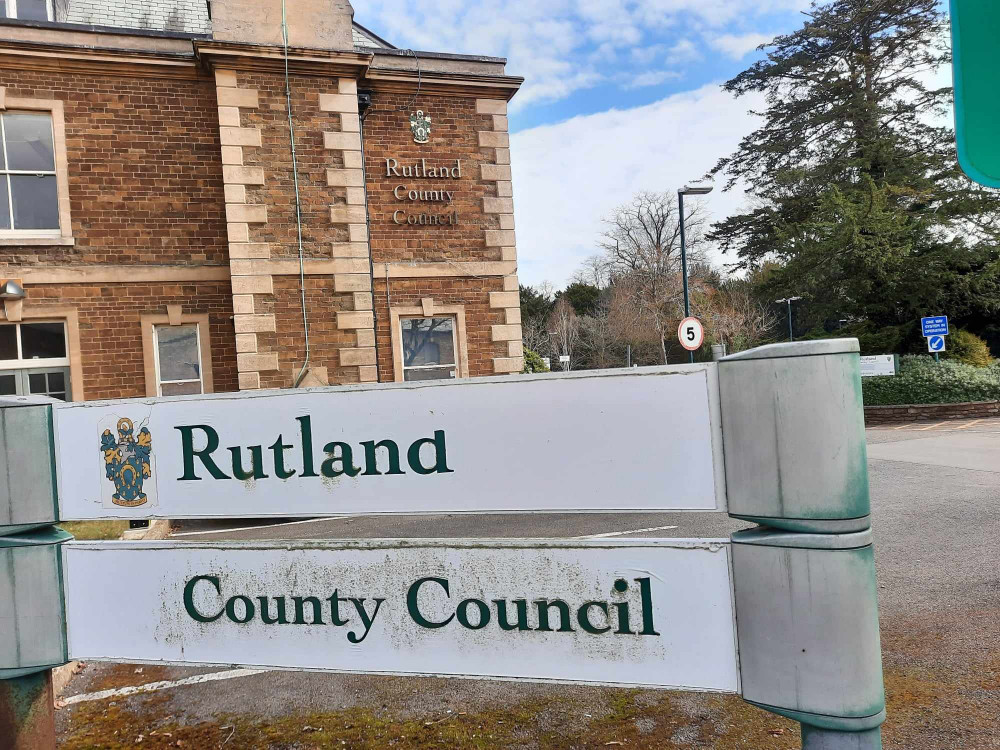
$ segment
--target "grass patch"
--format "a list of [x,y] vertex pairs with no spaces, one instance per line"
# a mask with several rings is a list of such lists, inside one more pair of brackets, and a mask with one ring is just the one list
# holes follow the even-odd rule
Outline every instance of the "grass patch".
[[481,711],[434,712],[418,718],[401,718],[363,708],[269,719],[229,715],[197,724],[185,724],[169,713],[170,699],[160,694],[138,704],[120,699],[87,704],[75,708],[68,732],[61,738],[60,750],[132,750],[137,746],[166,750],[173,748],[244,750],[453,750],[600,750],[618,747],[634,750],[712,748],[716,750],[792,750],[799,747],[799,733],[794,723],[772,716],[733,697],[697,696],[697,706],[685,706],[677,696],[623,691],[606,691],[593,705],[557,695]]
[[76,539],[84,541],[111,540],[118,540],[124,531],[128,529],[129,525],[127,521],[88,521],[86,522],[70,522],[58,524],[60,528],[74,535]]

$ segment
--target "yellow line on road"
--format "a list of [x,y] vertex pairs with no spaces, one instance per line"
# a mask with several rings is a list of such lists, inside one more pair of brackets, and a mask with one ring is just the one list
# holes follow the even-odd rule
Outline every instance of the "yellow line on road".
[[904,424],[894,428],[892,428],[896,431],[907,429],[908,429],[913,426],[910,424]]
[[942,426],[948,423],[947,422],[944,422],[922,428],[921,428],[916,431],[930,431]]
[[964,430],[972,427],[981,423],[986,420],[980,419],[957,427],[956,426],[955,430]]

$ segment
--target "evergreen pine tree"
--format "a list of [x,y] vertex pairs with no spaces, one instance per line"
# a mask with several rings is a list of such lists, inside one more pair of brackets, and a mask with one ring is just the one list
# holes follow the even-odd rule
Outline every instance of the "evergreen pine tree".
[[951,88],[928,85],[950,60],[946,22],[937,0],[815,0],[803,27],[764,46],[766,57],[724,85],[735,96],[764,94],[763,126],[743,139],[736,153],[718,163],[713,173],[728,178],[728,189],[740,181],[749,188],[750,209],[715,225],[710,237],[738,257],[738,267],[751,270],[776,259],[779,266],[767,275],[766,293],[778,296],[801,295],[808,299],[801,309],[812,324],[841,319],[869,320],[879,326],[907,324],[926,314],[948,314],[977,330],[1000,312],[1000,193],[974,185],[960,172],[950,120]]

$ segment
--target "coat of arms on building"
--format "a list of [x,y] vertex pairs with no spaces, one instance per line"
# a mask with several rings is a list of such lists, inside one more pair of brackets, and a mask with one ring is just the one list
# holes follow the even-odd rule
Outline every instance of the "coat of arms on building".
[[144,481],[152,476],[151,461],[151,432],[144,426],[136,437],[133,421],[124,418],[117,421],[117,439],[110,429],[104,431],[101,437],[100,449],[105,459],[106,478],[114,484],[115,492],[111,499],[114,505],[125,507],[138,507],[146,504],[149,498],[143,491]]
[[411,115],[410,120],[411,128],[413,132],[415,142],[418,144],[425,144],[429,143],[431,130],[431,118],[425,115],[422,110],[418,110],[415,114]]

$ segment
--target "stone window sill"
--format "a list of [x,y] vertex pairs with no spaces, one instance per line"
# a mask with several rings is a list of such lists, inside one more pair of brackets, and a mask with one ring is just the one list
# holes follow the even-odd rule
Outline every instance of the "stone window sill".
[[75,246],[75,237],[11,237],[0,236],[0,247],[35,246],[49,247],[62,246],[66,246],[70,247]]

